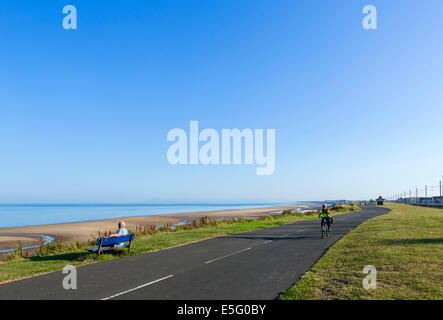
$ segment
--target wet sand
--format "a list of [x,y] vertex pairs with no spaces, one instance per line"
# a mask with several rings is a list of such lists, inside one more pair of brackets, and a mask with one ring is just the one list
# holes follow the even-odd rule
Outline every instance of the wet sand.
[[[175,224],[185,220],[191,221],[200,219],[202,217],[208,216],[215,219],[222,218],[249,217],[258,217],[269,214],[272,212],[288,209],[292,209],[303,208],[299,205],[289,205],[287,206],[278,206],[262,208],[240,209],[209,211],[186,213],[155,215],[107,219],[103,220],[87,221],[68,223],[22,227],[0,228],[0,249],[7,249],[16,247],[17,241],[28,242],[28,240],[36,237],[29,237],[28,234],[39,234],[53,236],[53,237],[60,236],[62,242],[67,243],[78,240],[83,241],[95,240],[100,232],[109,231],[116,232],[118,221],[122,220],[126,222],[126,228],[129,230],[135,230],[136,226],[145,225]],[[7,234],[23,234],[19,236],[9,235],[6,237]]]
[[20,235],[0,235],[0,245],[1,243],[0,249],[16,248],[18,242],[19,242],[23,245],[21,246],[35,245],[40,244],[41,240],[41,237],[28,235],[24,236]]

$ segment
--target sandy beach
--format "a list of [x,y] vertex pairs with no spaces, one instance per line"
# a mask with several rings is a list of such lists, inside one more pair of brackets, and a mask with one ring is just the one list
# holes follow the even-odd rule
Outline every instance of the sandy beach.
[[36,234],[54,236],[52,237],[60,236],[63,243],[67,243],[78,240],[85,241],[96,239],[99,232],[109,231],[116,232],[118,221],[125,220],[127,229],[135,230],[137,226],[144,225],[175,224],[185,220],[191,221],[200,219],[201,217],[208,216],[212,218],[257,217],[269,214],[272,212],[290,209],[304,208],[300,205],[289,205],[287,206],[278,206],[262,208],[240,209],[209,211],[186,213],[155,215],[119,218],[89,221],[55,224],[22,227],[0,228],[0,250],[15,247],[18,241],[25,243],[36,242],[36,237],[29,236],[29,234]]

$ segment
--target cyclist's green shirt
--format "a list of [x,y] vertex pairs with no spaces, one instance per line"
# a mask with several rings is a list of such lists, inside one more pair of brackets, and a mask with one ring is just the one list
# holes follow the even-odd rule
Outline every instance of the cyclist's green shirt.
[[330,217],[331,215],[330,210],[328,209],[324,209],[320,210],[320,215],[323,217]]

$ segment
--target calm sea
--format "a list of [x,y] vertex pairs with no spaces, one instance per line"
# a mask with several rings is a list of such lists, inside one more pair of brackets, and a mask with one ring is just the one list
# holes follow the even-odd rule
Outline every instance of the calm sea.
[[251,203],[249,204],[0,204],[0,228],[5,227],[13,227],[37,225],[73,222],[103,219],[136,216],[166,214],[217,210],[234,209],[255,208],[282,205],[277,203]]

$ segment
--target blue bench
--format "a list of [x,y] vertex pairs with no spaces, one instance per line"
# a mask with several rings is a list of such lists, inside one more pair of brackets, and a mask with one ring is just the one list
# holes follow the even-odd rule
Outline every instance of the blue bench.
[[[119,248],[128,248],[129,251],[131,251],[131,246],[134,239],[135,235],[134,233],[126,235],[117,237],[104,237],[98,238],[96,244],[97,248],[92,248],[86,249],[87,251],[96,252],[99,256],[101,252],[112,250]],[[124,245],[120,246],[118,245],[121,243],[125,243]]]

